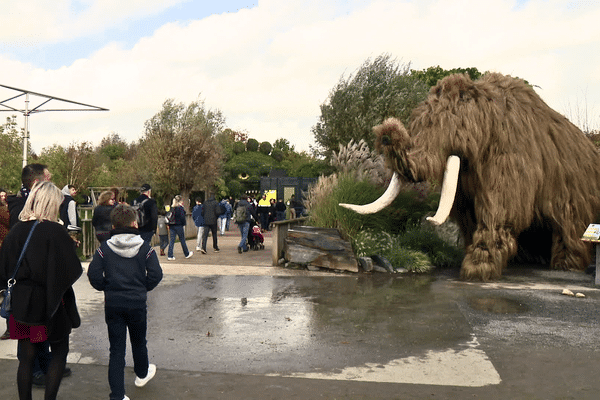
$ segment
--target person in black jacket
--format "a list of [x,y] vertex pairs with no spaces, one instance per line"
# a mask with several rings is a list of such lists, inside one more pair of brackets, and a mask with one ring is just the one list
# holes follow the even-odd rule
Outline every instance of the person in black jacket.
[[189,258],[193,256],[193,252],[189,251],[187,246],[185,234],[186,218],[186,211],[183,206],[182,201],[182,195],[176,195],[173,199],[171,207],[171,211],[174,216],[174,223],[169,224],[169,232],[170,234],[168,251],[167,256],[169,261],[175,261],[174,252],[174,247],[176,238],[179,237],[180,242],[185,258]]
[[98,198],[98,206],[93,210],[92,225],[95,230],[98,241],[102,242],[110,238],[110,232],[112,228],[112,223],[110,218],[110,214],[115,205],[115,196],[113,191],[103,191]]
[[[8,196],[6,200],[8,205],[10,217],[10,226],[9,230],[15,227],[19,223],[19,216],[24,207],[30,191],[35,183],[49,181],[53,178],[51,173],[46,165],[37,163],[32,163],[23,167],[21,175],[22,187],[17,195]],[[38,346],[39,350],[34,364],[33,381],[33,386],[44,387],[45,383],[45,376],[51,359],[50,346],[47,341]],[[70,368],[66,366],[63,377],[70,376],[72,372]],[[1,339],[7,339],[10,337],[8,329],[8,320],[7,322],[7,331],[2,335]],[[18,346],[17,357],[21,360],[21,346]]]
[[134,384],[140,388],[153,378],[156,372],[156,365],[149,363],[146,341],[147,321],[147,292],[155,288],[162,279],[163,274],[155,251],[141,238],[137,229],[137,215],[133,208],[125,204],[119,204],[111,213],[111,220],[114,228],[111,232],[111,238],[102,243],[94,255],[88,269],[88,278],[92,287],[105,293],[105,319],[107,324],[110,346],[109,369],[108,378],[111,391],[110,399],[129,399],[125,394],[124,374],[127,330],[129,333],[136,377]]
[[[0,250],[0,285],[4,284],[12,275],[28,235],[32,231],[31,240],[25,252],[22,264],[18,270],[12,296],[12,313],[9,320],[10,338],[18,340],[19,366],[17,374],[17,384],[20,399],[31,399],[31,395],[35,360],[40,351],[46,351],[45,347],[48,342],[52,350],[52,356],[45,377],[45,399],[55,399],[64,373],[69,347],[69,336],[72,328],[77,328],[81,323],[77,309],[72,285],[77,281],[83,271],[72,240],[64,227],[58,220],[58,211],[63,198],[61,192],[53,183],[45,181],[35,183],[19,216],[20,222],[13,227],[6,237]],[[35,227],[36,219],[39,223]]]
[[158,208],[155,200],[151,196],[151,186],[146,183],[142,185],[140,190],[141,194],[134,200],[132,205],[135,205],[144,202],[143,209],[148,223],[143,226],[138,227],[140,235],[145,242],[150,245],[152,238],[156,232],[158,217]]
[[217,202],[213,193],[209,193],[209,198],[204,204],[202,210],[202,215],[204,218],[204,227],[201,248],[201,253],[206,254],[207,241],[209,230],[212,232],[213,242],[213,248],[214,252],[219,252],[220,250],[218,246],[217,231],[217,218],[223,213],[219,212],[220,206],[218,202]]

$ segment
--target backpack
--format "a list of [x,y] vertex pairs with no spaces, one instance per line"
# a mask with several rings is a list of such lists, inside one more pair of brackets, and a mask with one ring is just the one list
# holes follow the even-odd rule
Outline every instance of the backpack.
[[150,220],[146,214],[145,210],[144,209],[144,203],[145,203],[150,199],[146,199],[139,203],[134,203],[133,207],[136,212],[137,215],[138,229],[143,227],[148,224],[149,224]]
[[171,209],[171,210],[167,212],[165,216],[166,222],[166,223],[170,225],[175,224],[175,214],[174,209]]
[[226,213],[226,209],[223,205],[219,203],[217,206],[216,211],[217,216],[220,216],[225,214]]
[[246,222],[247,220],[247,206],[238,206],[235,211],[234,220],[238,223]]

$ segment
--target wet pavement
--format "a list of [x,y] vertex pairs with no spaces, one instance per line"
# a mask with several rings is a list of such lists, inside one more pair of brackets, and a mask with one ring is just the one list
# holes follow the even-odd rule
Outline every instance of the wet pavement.
[[[165,274],[163,282],[149,295],[148,347],[151,361],[159,366],[156,377],[144,388],[135,388],[129,353],[126,375],[127,394],[132,400],[139,399],[512,399],[597,399],[600,395],[600,383],[596,377],[600,366],[600,291],[593,284],[593,275],[552,271],[534,267],[511,267],[498,283],[466,283],[457,280],[458,271],[447,270],[428,275],[353,274],[294,270],[271,266],[270,235],[265,238],[266,250],[237,254],[238,233],[230,232],[219,238],[220,253],[196,254],[185,260],[177,243],[174,262],[160,257]],[[69,363],[74,376],[62,380],[59,399],[107,399],[109,391],[107,381],[108,343],[103,313],[103,294],[92,290],[84,275],[75,285],[83,324],[71,336]],[[16,398],[14,341],[1,341],[0,346],[0,395],[7,399]],[[585,299],[561,295],[564,288],[585,294]],[[34,399],[43,398],[43,390],[34,390]],[[196,241],[187,241],[192,250]]]

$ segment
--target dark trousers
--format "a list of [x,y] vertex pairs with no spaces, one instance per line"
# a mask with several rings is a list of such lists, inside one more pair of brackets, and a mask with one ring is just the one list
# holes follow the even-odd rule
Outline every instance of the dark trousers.
[[151,245],[151,241],[153,236],[154,236],[155,232],[151,231],[149,232],[140,232],[140,235],[144,241],[145,242],[149,245]]
[[213,249],[218,249],[217,230],[217,226],[218,225],[215,224],[211,225],[205,225],[204,227],[202,241],[202,249],[206,251],[207,241],[209,230],[212,232],[213,245]]
[[137,377],[147,377],[149,363],[148,356],[146,336],[147,326],[147,308],[136,308],[132,309],[126,308],[105,306],[105,320],[107,324],[110,347],[110,353],[108,375],[109,385],[111,390],[110,399],[122,400],[125,395],[124,375],[127,331],[129,331],[132,353],[134,364],[134,371]]
[[265,230],[265,231],[269,230],[269,214],[266,212],[264,212],[260,214],[261,225],[261,229]]

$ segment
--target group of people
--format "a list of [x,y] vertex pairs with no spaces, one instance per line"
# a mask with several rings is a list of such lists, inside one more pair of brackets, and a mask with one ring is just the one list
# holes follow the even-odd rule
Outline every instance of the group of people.
[[[229,231],[231,222],[235,223],[240,231],[241,240],[237,250],[241,253],[247,251],[253,240],[253,233],[262,238],[261,232],[268,231],[272,222],[285,220],[288,205],[292,217],[301,214],[301,205],[292,195],[287,207],[283,200],[275,201],[275,199],[266,200],[266,195],[259,201],[250,196],[243,195],[237,200],[223,198],[220,202],[216,200],[214,193],[208,193],[207,199],[204,203],[200,197],[195,199],[195,204],[191,211],[193,221],[197,229],[196,246],[196,251],[207,255],[208,236],[212,235],[212,246],[214,252],[221,252],[218,243],[218,236],[224,236],[226,231]],[[150,184],[144,184],[141,188],[140,196],[134,200],[133,205],[139,207],[147,222],[139,227],[140,235],[148,245],[156,232],[159,237],[160,256],[167,256],[167,260],[175,261],[174,250],[175,243],[178,238],[185,258],[193,257],[194,252],[188,248],[185,237],[186,211],[182,196],[175,195],[168,210],[159,210],[156,202],[151,196],[152,190]],[[92,221],[98,239],[101,243],[109,234],[110,223],[108,216],[110,209],[116,205],[115,189],[100,194]],[[243,213],[235,213],[239,205],[245,209]],[[257,227],[253,232],[252,227]]]
[[[11,287],[11,312],[7,321],[7,331],[3,337],[16,340],[19,365],[17,371],[17,388],[20,399],[32,399],[32,387],[36,381],[39,386],[45,386],[45,399],[56,399],[62,378],[72,373],[66,365],[71,331],[81,325],[73,285],[84,272],[77,254],[79,224],[77,215],[71,213],[75,188],[68,186],[62,191],[51,182],[52,175],[46,166],[41,164],[29,164],[22,169],[22,188],[17,195],[7,196],[5,190],[0,190],[0,289]],[[110,348],[108,379],[111,399],[126,400],[124,377],[126,338],[129,331],[134,361],[135,385],[141,387],[153,378],[157,367],[149,362],[146,341],[146,293],[156,287],[162,278],[162,270],[155,252],[140,234],[137,223],[137,210],[125,203],[109,207],[110,226],[106,223],[97,232],[103,240],[88,268],[88,278],[92,286],[105,293],[105,312]],[[21,267],[16,268],[21,256]],[[108,203],[115,200],[110,197]]]

